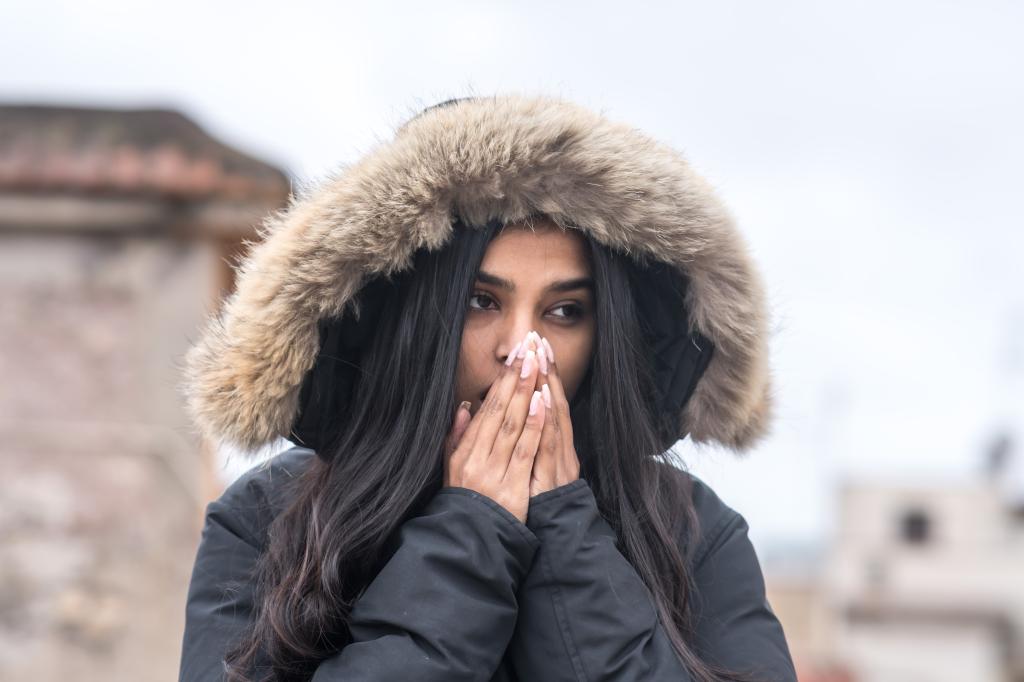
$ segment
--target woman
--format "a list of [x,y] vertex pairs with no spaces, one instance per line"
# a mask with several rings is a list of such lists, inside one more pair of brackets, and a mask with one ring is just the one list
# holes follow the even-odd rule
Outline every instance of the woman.
[[632,129],[558,99],[506,96],[447,101],[414,117],[390,141],[266,222],[262,241],[240,265],[237,289],[187,358],[187,392],[194,417],[206,436],[252,449],[284,436],[299,445],[246,474],[209,506],[189,592],[180,679],[317,680],[796,680],[782,628],[771,610],[745,519],[676,462],[671,446],[684,436],[745,452],[767,433],[771,410],[765,304],[758,274],[724,206],[677,153]]

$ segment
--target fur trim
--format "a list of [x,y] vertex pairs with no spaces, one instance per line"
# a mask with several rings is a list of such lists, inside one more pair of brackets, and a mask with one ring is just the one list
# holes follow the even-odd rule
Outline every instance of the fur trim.
[[429,110],[399,128],[396,136],[304,197],[292,197],[289,207],[263,221],[260,241],[237,267],[237,288],[187,355],[183,388],[190,413],[204,436],[251,450],[288,435],[297,413],[300,386],[318,354],[318,319],[339,315],[369,275],[392,273],[410,266],[412,253],[422,247],[438,249],[449,239],[455,214],[475,225],[496,218],[510,223],[542,212],[561,226],[581,229],[600,242],[640,259],[652,258],[681,268],[691,280],[687,298],[691,326],[715,344],[714,356],[681,414],[681,428],[697,443],[717,442],[741,454],[768,433],[772,410],[767,341],[767,312],[761,279],[727,209],[679,153],[632,128],[565,101],[543,97],[502,96],[467,100]]

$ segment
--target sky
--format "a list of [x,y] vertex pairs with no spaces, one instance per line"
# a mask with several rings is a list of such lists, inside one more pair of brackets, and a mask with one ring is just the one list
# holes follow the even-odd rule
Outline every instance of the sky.
[[284,168],[300,183],[315,182],[385,140],[402,121],[423,107],[450,97],[515,92],[558,94],[635,126],[678,149],[713,185],[732,210],[766,284],[772,322],[771,357],[777,407],[772,435],[742,457],[718,448],[678,444],[690,468],[747,519],[758,552],[824,545],[836,526],[836,488],[844,479],[959,482],[975,476],[997,428],[1016,432],[1018,460],[1024,458],[1024,240],[1021,209],[1024,103],[1024,4],[1012,2],[674,2],[670,3],[548,2],[313,3],[207,2],[33,2],[5,2],[0,37],[0,101],[178,108],[223,141]]

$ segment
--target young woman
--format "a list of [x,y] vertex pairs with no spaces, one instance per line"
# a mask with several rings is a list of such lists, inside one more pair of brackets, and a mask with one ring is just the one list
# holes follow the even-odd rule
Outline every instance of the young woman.
[[193,416],[206,436],[251,449],[284,437],[299,445],[248,472],[209,505],[188,597],[180,680],[390,680],[796,680],[783,630],[772,612],[745,519],[679,463],[671,445],[682,438],[722,444],[741,454],[767,433],[771,411],[765,303],[758,274],[726,209],[678,154],[635,130],[561,100],[505,96],[456,100],[430,108],[401,127],[395,137],[267,221],[261,241],[238,267],[238,288],[187,357],[186,388]]

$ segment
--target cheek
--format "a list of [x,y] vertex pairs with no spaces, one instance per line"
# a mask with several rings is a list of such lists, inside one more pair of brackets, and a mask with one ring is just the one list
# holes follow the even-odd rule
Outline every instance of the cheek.
[[456,389],[459,394],[463,393],[471,382],[472,372],[466,353],[461,351],[458,363],[456,375]]
[[480,364],[479,352],[474,349],[475,345],[471,339],[464,337],[460,352],[456,377],[456,394],[458,399],[472,399],[469,394],[477,392],[477,388],[483,380],[480,375]]
[[570,352],[563,354],[566,358],[561,364],[563,380],[568,399],[572,400],[586,377],[592,357],[592,339],[588,337],[584,339]]
[[586,365],[582,363],[575,363],[570,367],[562,367],[562,375],[567,399],[571,401],[574,399],[576,394],[586,375]]

